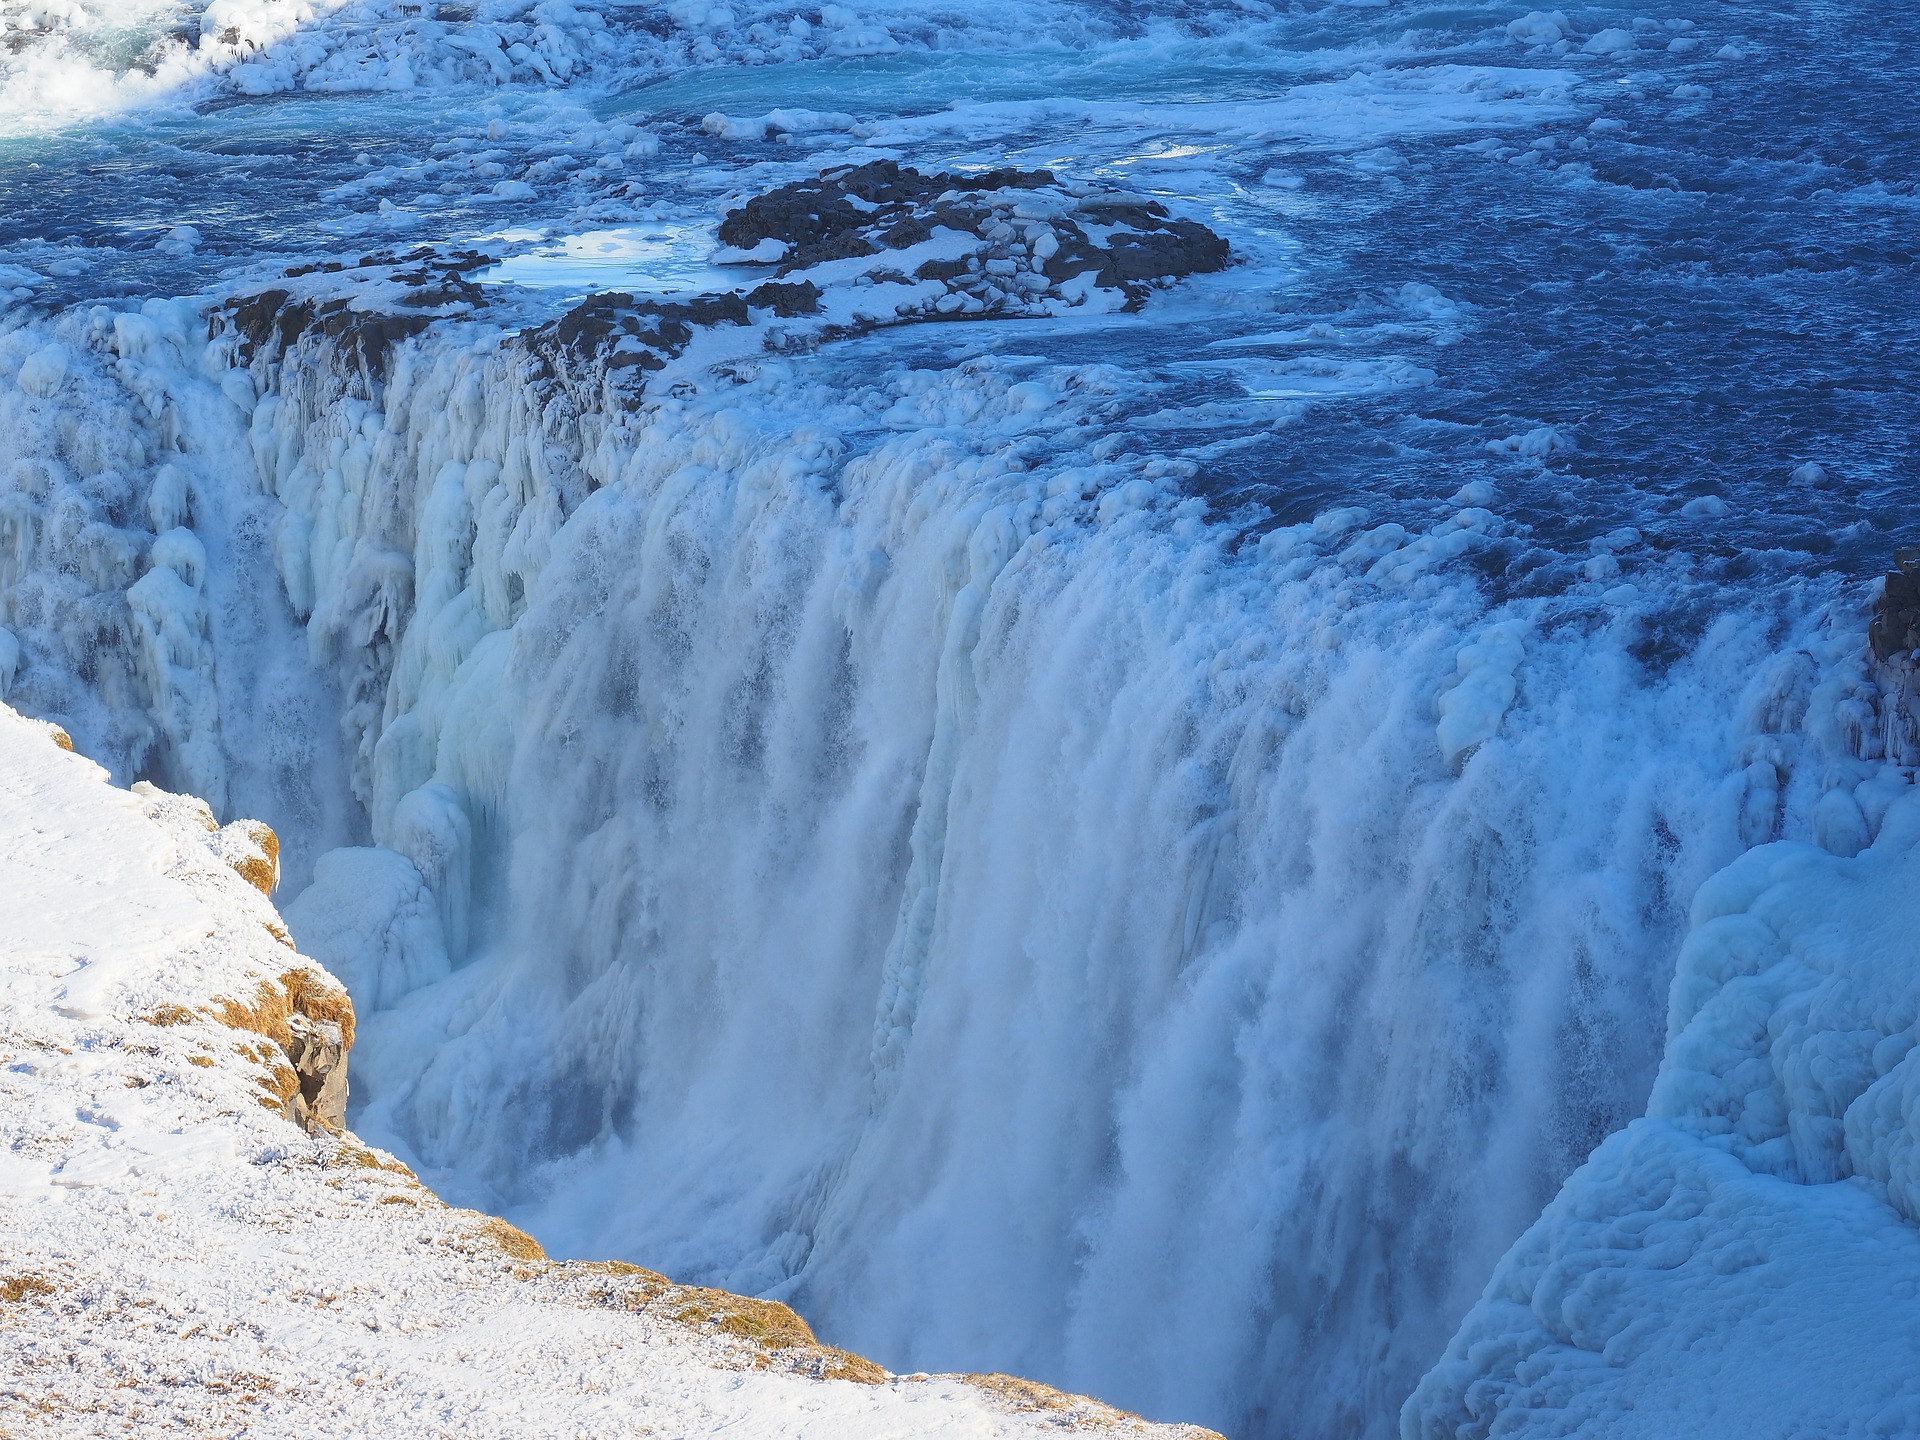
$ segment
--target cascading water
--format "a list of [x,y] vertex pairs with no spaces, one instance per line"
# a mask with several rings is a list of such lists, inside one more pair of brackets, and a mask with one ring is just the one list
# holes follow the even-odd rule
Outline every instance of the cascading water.
[[[88,134],[93,170],[32,139],[42,234],[12,238],[0,335],[0,695],[63,721],[102,762],[270,819],[289,840],[288,923],[356,995],[355,1128],[413,1160],[442,1193],[504,1212],[562,1254],[613,1255],[797,1305],[826,1336],[894,1368],[1012,1370],[1242,1437],[1381,1436],[1509,1246],[1592,1148],[1647,1103],[1690,897],[1742,849],[1787,835],[1851,854],[1908,783],[1863,648],[1862,575],[1900,517],[1894,391],[1789,338],[1808,304],[1858,316],[1860,370],[1887,374],[1901,331],[1867,323],[1898,281],[1897,194],[1877,175],[1838,195],[1826,162],[1747,157],[1744,124],[1793,125],[1756,100],[1709,107],[1711,45],[1760,54],[1728,6],[1694,19],[1329,17],[1140,22],[1039,9],[993,37],[886,6],[816,18],[676,16],[627,78],[747,58],[578,106],[547,94],[631,18],[554,8],[381,28],[377,55],[345,9],[279,49],[224,37],[171,81],[218,98],[204,115]],[[939,325],[1024,301],[1014,265],[892,273],[848,245],[815,268],[825,328],[803,334],[806,296],[769,290],[727,324],[644,310],[587,363],[559,342],[587,290],[744,291],[742,255],[689,244],[749,196],[877,156],[955,173],[1021,165],[982,236],[1045,267],[1063,214],[1100,239],[1157,194],[1228,236],[1237,265],[1146,296],[1088,284],[1022,319]],[[222,236],[220,214],[112,245],[60,207],[93,186],[250,148],[274,213],[272,263]],[[457,136],[397,97],[372,138],[234,98],[397,71],[500,86]],[[141,303],[163,262],[204,293]],[[312,133],[311,166],[290,166],[277,114]],[[1753,243],[1701,253],[1705,212]],[[303,292],[335,273],[364,276],[349,301]],[[1794,112],[1809,72],[1796,60],[1776,100]]]
[[[1818,780],[1729,772],[1728,757],[1801,728],[1768,708],[1805,677],[1773,660],[1775,628],[1814,634],[1819,594],[1726,614],[1692,654],[1653,678],[1587,606],[1488,599],[1431,562],[1496,520],[1468,506],[1416,537],[1339,511],[1238,546],[1162,464],[1086,439],[1111,371],[980,362],[840,395],[782,363],[605,425],[576,468],[527,403],[515,360],[490,338],[407,352],[373,439],[365,405],[263,404],[254,432],[304,556],[413,554],[414,616],[394,640],[385,714],[366,723],[375,834],[414,855],[444,901],[448,854],[477,877],[471,964],[365,1018],[361,1127],[419,1157],[443,1188],[491,1201],[569,1252],[626,1254],[798,1304],[832,1333],[902,1366],[1009,1364],[1145,1408],[1263,1433],[1358,1432],[1390,1411],[1498,1254],[1585,1150],[1639,1108],[1656,1054],[1669,954],[1694,884],[1748,841],[1806,821]],[[442,973],[389,939],[357,951],[329,926],[365,878],[343,867],[292,905],[295,930],[369,996],[402,992],[381,966]],[[362,562],[313,581],[315,614],[365,635],[385,612]]]

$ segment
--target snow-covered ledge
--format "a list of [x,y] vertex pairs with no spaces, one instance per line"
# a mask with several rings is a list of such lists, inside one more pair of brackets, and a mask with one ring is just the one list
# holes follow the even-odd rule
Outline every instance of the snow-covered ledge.
[[894,1377],[861,1358],[821,1345],[786,1306],[673,1283],[630,1264],[549,1262],[533,1239],[492,1217],[444,1206],[397,1161],[338,1132],[353,1012],[336,980],[295,952],[268,897],[275,876],[272,833],[244,822],[218,830],[202,804],[143,786],[120,791],[55,730],[0,706],[0,1394],[10,1434],[190,1433],[538,1436],[711,1432],[764,1436],[1006,1436],[1074,1428],[1191,1439],[1209,1432],[1151,1425],[1106,1407],[1003,1376]]

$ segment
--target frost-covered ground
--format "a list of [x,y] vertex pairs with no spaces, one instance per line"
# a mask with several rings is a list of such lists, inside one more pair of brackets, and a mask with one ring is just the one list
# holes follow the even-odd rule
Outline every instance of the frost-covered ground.
[[[1507,1252],[1592,1149],[1655,1101],[1669,986],[1696,890],[1749,849],[1785,839],[1849,858],[1875,838],[1920,760],[1900,678],[1865,652],[1872,580],[1913,527],[1913,62],[1891,8],[1238,5],[234,5],[9,9],[0,115],[0,687],[126,781],[145,775],[281,830],[293,933],[346,981],[362,1012],[353,1122],[452,1200],[508,1215],[561,1254],[614,1255],[796,1305],[825,1335],[894,1367],[1009,1369],[1248,1437],[1386,1434]],[[1422,1395],[1477,1394],[1479,1351],[1449,1357]]]
[[1007,1436],[1055,1432],[1062,1424],[1107,1433],[1188,1436],[1002,1376],[892,1378],[860,1359],[818,1346],[782,1308],[677,1285],[628,1264],[552,1264],[526,1236],[489,1217],[445,1207],[397,1161],[348,1137],[307,1136],[280,1113],[275,1016],[342,1013],[323,1003],[335,982],[293,951],[273,908],[233,859],[258,853],[213,830],[203,807],[150,788],[130,794],[55,743],[54,732],[0,705],[0,1135],[0,1387],[8,1435],[423,1435],[550,1436],[727,1433],[762,1436]]

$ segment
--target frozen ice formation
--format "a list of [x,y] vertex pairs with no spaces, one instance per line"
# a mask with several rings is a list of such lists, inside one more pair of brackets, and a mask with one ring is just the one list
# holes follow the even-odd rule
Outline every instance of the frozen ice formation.
[[1525,622],[1509,621],[1492,626],[1459,650],[1456,679],[1438,698],[1439,723],[1435,732],[1445,761],[1452,766],[1469,750],[1492,737],[1508,707],[1513,703],[1517,688],[1515,672],[1524,656]]
[[1539,1434],[1623,1437],[1737,1433],[1911,1435],[1920,1425],[1920,1087],[1920,981],[1912,961],[1920,864],[1920,806],[1908,792],[1886,809],[1873,844],[1850,859],[1789,842],[1752,850],[1700,888],[1671,990],[1667,1047],[1646,1115],[1602,1144],[1508,1254],[1441,1360],[1405,1406],[1401,1432],[1408,1440]]
[[[1648,686],[1620,654],[1489,606],[1446,568],[1502,534],[1478,489],[1422,531],[1347,506],[1232,554],[1195,529],[1181,465],[1107,443],[1122,376],[1109,366],[979,358],[939,369],[814,378],[767,334],[815,318],[719,297],[728,314],[599,301],[614,348],[630,314],[654,367],[536,326],[508,335],[470,298],[399,304],[412,290],[453,291],[470,261],[413,253],[296,276],[216,305],[77,316],[0,337],[23,356],[60,332],[72,373],[55,397],[0,396],[40,458],[16,466],[5,512],[28,543],[2,617],[22,643],[16,689],[128,773],[191,774],[189,677],[209,654],[230,808],[259,793],[303,796],[340,847],[300,866],[288,924],[356,995],[353,1126],[405,1151],[440,1188],[511,1212],[570,1253],[620,1253],[801,1305],[831,1333],[891,1357],[1025,1355],[1049,1375],[1171,1412],[1218,1413],[1252,1365],[1234,1340],[1260,1324],[1294,1356],[1275,1385],[1352,1361],[1353,1335],[1393,1335],[1386,1360],[1347,1370],[1380,1414],[1444,1342],[1447,1310],[1536,1212],[1526,1194],[1485,1195],[1481,1168],[1564,1169],[1557,1134],[1616,1123],[1644,1103],[1631,1057],[1610,1077],[1543,1064],[1572,1024],[1615,1056],[1644,1050],[1658,1010],[1639,957],[1673,938],[1664,868],[1704,876],[1738,843],[1821,826],[1835,845],[1885,812],[1874,681],[1841,647],[1775,673],[1765,627],[1732,616],[1699,660]],[[1322,1243],[1359,1196],[1447,1261],[1438,1274],[1379,1253],[1369,1233]],[[1435,1110],[1431,1075],[1487,1056],[1540,1082],[1498,1081],[1503,1102]],[[1338,1325],[1254,1318],[1276,1266],[1303,1292],[1344,1296]],[[1345,1035],[1358,1002],[1403,1060],[1336,1043],[1303,1054],[1280,1034]],[[364,808],[364,833],[321,809],[326,781]],[[1258,1148],[1209,1119],[1222,1084]],[[75,614],[128,615],[68,652]],[[1843,815],[1826,770],[1859,764]],[[1331,1152],[1315,1137],[1331,1105],[1346,1141]],[[917,1218],[924,1203],[950,1218],[936,1243]],[[1561,904],[1568,883],[1592,885],[1593,907]],[[1413,1135],[1418,1198],[1399,1197]],[[1180,1176],[1233,1177],[1195,1196]],[[90,686],[61,656],[93,655]]]
[[[1406,1440],[1547,1434],[1791,1433],[1909,1435],[1920,1423],[1920,976],[1912,962],[1920,856],[1920,804],[1906,769],[1876,762],[1912,743],[1911,549],[1887,578],[1872,626],[1872,677],[1861,655],[1815,682],[1812,656],[1787,657],[1754,697],[1759,725],[1777,732],[1811,705],[1809,731],[1839,742],[1813,823],[1818,843],[1759,843],[1698,889],[1669,993],[1665,1050],[1644,1116],[1603,1142],[1508,1253],[1441,1359],[1406,1403],[1400,1425]],[[1777,800],[1777,753],[1754,764],[1745,799],[1765,820],[1747,839],[1766,840]]]
[[[601,1424],[817,1437],[992,1437],[1076,1431],[1203,1440],[1208,1431],[1147,1425],[1105,1406],[1002,1375],[894,1377],[862,1358],[822,1345],[786,1306],[673,1282],[630,1263],[552,1263],[530,1237],[497,1219],[444,1206],[399,1161],[339,1132],[355,1015],[333,979],[294,951],[272,907],[202,803],[144,786],[117,791],[95,764],[60,750],[43,730],[0,705],[0,993],[6,1003],[1,1055],[0,1303],[6,1306],[9,1419],[80,1416],[124,1434],[243,1425],[254,1435],[295,1437],[372,1427],[393,1435],[570,1436]],[[257,830],[239,848],[258,854]]]

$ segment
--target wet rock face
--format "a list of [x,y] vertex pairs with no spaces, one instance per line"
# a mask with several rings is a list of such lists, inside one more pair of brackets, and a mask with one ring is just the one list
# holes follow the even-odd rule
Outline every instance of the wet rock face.
[[659,369],[685,349],[699,328],[750,324],[756,311],[784,320],[816,314],[822,293],[813,283],[770,281],[744,293],[712,295],[683,301],[657,301],[614,291],[588,297],[555,321],[525,333],[517,342],[533,359],[528,383],[540,390],[554,380],[579,403],[591,405],[596,395],[632,401],[646,375]]
[[709,296],[687,301],[661,302],[614,291],[589,297],[557,320],[524,334],[522,343],[550,374],[566,381],[582,378],[591,371],[657,370],[686,347],[697,328],[726,324],[745,325],[749,320],[749,298],[738,295]]
[[269,289],[233,302],[226,312],[240,341],[238,359],[249,364],[258,354],[269,360],[277,359],[306,335],[322,335],[332,340],[373,380],[385,379],[390,351],[396,343],[424,330],[430,322],[427,316],[373,313],[357,310],[347,298],[320,301],[295,299],[285,290]]
[[[728,213],[718,230],[721,243],[750,253],[770,240],[785,248],[779,263],[783,276],[830,261],[908,249],[944,229],[978,240],[972,256],[928,261],[916,269],[917,278],[945,280],[961,296],[983,300],[983,309],[1005,309],[1062,282],[1084,276],[1097,286],[1121,291],[1137,307],[1153,283],[1224,269],[1231,259],[1228,243],[1199,222],[1173,218],[1162,204],[1139,197],[1068,189],[1049,172],[1002,169],[977,174],[923,173],[890,161],[877,161],[782,186]],[[961,318],[976,313],[963,301],[936,318]],[[1022,276],[1039,277],[1049,283],[1038,287]],[[1016,281],[1013,286],[991,284],[996,279]]]
[[274,362],[304,337],[315,336],[332,340],[371,383],[385,380],[393,346],[427,328],[433,319],[469,314],[488,303],[483,291],[468,276],[492,262],[492,257],[477,251],[451,251],[422,247],[406,254],[370,254],[353,264],[331,262],[293,267],[285,275],[295,286],[276,286],[234,297],[219,313],[238,341],[236,352],[239,363],[249,364],[258,356]]
[[1883,593],[1877,604],[1869,629],[1869,639],[1875,659],[1883,664],[1897,656],[1920,648],[1920,547],[1895,551],[1895,569],[1887,574]]
[[931,224],[946,224],[955,229],[971,229],[979,207],[959,204],[959,195],[1001,190],[1032,190],[1056,184],[1050,171],[995,170],[971,177],[942,174],[927,175],[889,160],[824,173],[817,179],[794,182],[754,198],[725,217],[717,234],[722,244],[750,250],[770,238],[789,247],[785,269],[802,268],[830,260],[877,254],[883,249],[901,249],[928,238]]
[[347,1071],[347,1045],[340,1024],[296,1014],[287,1020],[291,1036],[283,1047],[298,1080],[299,1089],[286,1100],[285,1113],[289,1119],[312,1134],[339,1134],[345,1127],[348,1092]]

